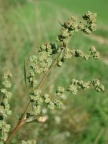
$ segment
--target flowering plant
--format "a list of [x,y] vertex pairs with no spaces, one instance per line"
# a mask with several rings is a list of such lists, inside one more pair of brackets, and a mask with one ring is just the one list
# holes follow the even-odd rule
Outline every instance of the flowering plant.
[[[10,91],[9,92],[9,88],[11,88],[11,84],[9,79],[13,76],[9,73],[4,74],[2,85],[3,83],[3,87],[1,90],[2,96],[2,101],[0,105],[0,125],[1,133],[0,144],[8,143],[22,125],[32,122],[44,123],[47,119],[47,116],[43,114],[42,110],[43,110],[44,106],[46,109],[53,110],[56,108],[62,108],[63,104],[60,96],[64,93],[66,93],[70,92],[74,95],[75,95],[82,89],[86,90],[93,86],[97,92],[99,92],[104,91],[104,87],[97,78],[86,82],[82,80],[72,79],[70,83],[66,88],[62,86],[58,86],[57,90],[55,92],[55,96],[53,99],[48,93],[44,93],[42,90],[42,86],[48,75],[52,69],[56,66],[60,68],[65,62],[73,57],[77,57],[76,58],[80,57],[85,60],[89,60],[92,57],[97,60],[98,59],[100,54],[99,53],[93,45],[89,50],[88,53],[86,53],[79,49],[70,49],[68,45],[70,40],[73,35],[74,34],[80,31],[84,33],[89,34],[94,31],[96,30],[96,14],[89,11],[82,16],[83,20],[78,22],[76,18],[72,17],[64,22],[63,24],[60,23],[61,27],[61,31],[56,40],[57,40],[57,44],[55,44],[47,42],[43,43],[40,47],[37,54],[31,56],[27,59],[25,59],[24,66],[24,71],[25,83],[30,99],[27,105],[16,126],[14,130],[8,136],[11,126],[5,122],[7,118],[9,114],[10,115],[12,111],[10,110],[9,99],[10,99],[12,95]],[[22,140],[20,144],[35,144],[37,140],[30,140],[26,141]],[[29,62],[29,71],[27,75],[26,66],[26,62]],[[31,111],[29,110],[28,112],[28,109],[31,105]]]

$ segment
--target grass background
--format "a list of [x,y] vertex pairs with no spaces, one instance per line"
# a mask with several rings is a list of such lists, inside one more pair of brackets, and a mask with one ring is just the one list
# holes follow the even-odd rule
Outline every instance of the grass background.
[[87,91],[81,92],[77,96],[67,95],[64,100],[65,108],[62,110],[58,110],[47,114],[49,118],[45,124],[31,124],[27,126],[23,126],[13,139],[11,143],[19,143],[21,139],[28,139],[35,138],[39,144],[82,144],[108,144],[108,89],[107,91],[108,83],[108,20],[107,15],[108,11],[107,9],[108,1],[106,0],[101,1],[95,0],[86,0],[81,1],[77,0],[65,0],[67,1],[59,0],[36,0],[32,1],[22,0],[17,1],[15,0],[1,0],[0,3],[0,74],[2,77],[2,73],[8,70],[12,71],[13,77],[13,97],[11,102],[13,113],[11,119],[8,120],[12,124],[12,128],[14,127],[17,121],[17,117],[22,113],[29,99],[29,98],[25,89],[24,82],[23,70],[24,58],[29,56],[37,52],[38,48],[43,42],[47,41],[51,42],[55,42],[56,37],[60,30],[60,26],[58,21],[63,22],[67,19],[73,15],[80,19],[83,14],[88,10],[97,13],[97,24],[98,26],[97,31],[90,35],[86,35],[79,33],[74,35],[70,43],[70,48],[80,48],[87,52],[91,45],[95,45],[98,50],[101,54],[101,58],[97,61],[91,60],[89,62],[74,58],[66,63],[60,70],[56,68],[52,71],[42,89],[52,94],[53,90],[59,85],[67,86],[72,78],[87,80],[90,80],[94,78],[99,78],[102,83],[104,84],[106,89],[104,93],[97,93],[92,89]]

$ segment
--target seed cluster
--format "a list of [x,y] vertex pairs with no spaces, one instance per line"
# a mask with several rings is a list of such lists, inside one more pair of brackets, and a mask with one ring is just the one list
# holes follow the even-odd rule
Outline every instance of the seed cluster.
[[98,79],[95,79],[91,81],[85,82],[81,80],[72,79],[72,80],[69,86],[68,87],[67,91],[69,91],[74,95],[76,95],[77,94],[79,90],[84,89],[84,90],[88,89],[92,86],[94,86],[96,91],[99,92],[100,92],[105,90],[104,85],[102,85]]
[[82,50],[78,49],[77,50],[73,49],[72,51],[72,54],[76,57],[80,57],[86,60],[88,60],[92,57],[91,56],[96,60],[99,59],[100,54],[96,49],[94,46],[90,46],[92,47],[90,48],[88,53],[86,55]]
[[91,32],[96,30],[96,14],[94,13],[92,13],[89,11],[83,15],[83,21],[78,22],[76,18],[74,17],[72,17],[65,22],[63,23],[65,24],[61,24],[62,28],[61,29],[61,33],[58,35],[57,40],[60,44],[60,48],[61,50],[64,49],[64,50],[61,57],[58,61],[57,65],[61,67],[65,60],[67,60],[73,57],[71,56],[73,55],[77,57],[81,57],[85,59],[86,60],[88,60],[91,56],[92,54],[94,59],[98,59],[99,55],[99,52],[96,51],[92,53],[91,50],[93,49],[91,48],[89,53],[87,54],[83,54],[85,53],[81,50],[73,50],[68,48],[68,44],[73,34],[79,31],[81,31],[87,34],[90,34]]
[[[47,109],[54,110],[56,108],[61,108],[63,104],[62,103],[59,99],[59,97],[55,99],[57,100],[52,100],[50,96],[48,95],[50,94],[46,94],[42,95],[40,90],[35,90],[34,92],[30,94],[30,96],[32,107],[32,113],[31,111],[30,116],[34,116],[40,114],[42,112],[43,108],[44,107],[49,108]],[[57,94],[63,93],[64,90],[62,89],[59,91],[57,91]]]
[[12,76],[11,73],[7,72],[9,73],[5,73],[3,77],[3,83],[2,81],[3,88],[1,89],[2,97],[3,95],[2,100],[2,101],[0,105],[0,130],[2,131],[1,135],[2,133],[0,140],[2,141],[0,141],[1,143],[0,144],[4,144],[4,143],[6,140],[8,136],[8,133],[11,127],[9,123],[8,125],[6,122],[7,117],[10,115],[11,115],[11,113],[9,101],[12,95],[10,91],[8,90],[11,88],[11,84],[9,80]]
[[31,87],[32,87],[36,88],[38,83],[37,84],[36,76],[37,78],[37,73],[38,75],[43,73],[45,74],[49,69],[52,64],[53,59],[52,56],[52,55],[57,53],[57,46],[54,44],[52,44],[47,42],[41,45],[37,54],[37,55],[30,56],[28,60],[29,60],[30,64],[30,68],[29,72],[28,81]]
[[89,11],[84,14],[86,15],[83,15],[83,19],[88,23],[84,25],[84,28],[82,28],[82,31],[88,34],[89,34],[94,31],[96,30],[96,18],[97,14],[96,13],[92,13]]

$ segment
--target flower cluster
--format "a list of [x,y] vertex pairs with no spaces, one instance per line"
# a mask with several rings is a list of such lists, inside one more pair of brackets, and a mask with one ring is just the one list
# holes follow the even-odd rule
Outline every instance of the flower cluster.
[[[55,99],[57,100],[52,100],[50,96],[48,95],[50,94],[46,94],[42,95],[40,90],[34,90],[34,92],[30,93],[30,97],[32,106],[32,113],[31,111],[30,116],[34,116],[40,114],[42,112],[43,108],[43,107],[47,107],[48,109],[53,110],[56,108],[61,108],[63,104],[62,103],[59,99],[59,97]],[[56,92],[57,92],[57,96],[58,95],[64,92],[64,88],[60,87],[59,88]]]
[[[77,22],[77,19],[74,17],[73,16],[65,22],[62,26],[61,30],[61,34],[59,36],[58,34],[57,41],[61,42],[63,47],[66,47],[68,44],[70,37],[75,33],[79,31],[82,31],[87,34],[91,33],[91,32],[96,30],[96,16],[98,16],[94,13],[92,13],[89,11],[83,15],[83,19],[86,20],[84,21]],[[86,21],[86,23],[84,22]]]
[[98,79],[95,79],[91,81],[85,82],[81,80],[81,81],[74,79],[73,78],[69,86],[68,87],[67,91],[69,91],[73,94],[76,95],[77,93],[80,89],[84,89],[85,90],[90,88],[90,86],[94,86],[96,91],[99,92],[104,91],[105,90],[104,85],[102,85]]
[[86,20],[87,24],[86,23],[82,29],[82,31],[88,34],[92,33],[91,32],[96,30],[96,18],[97,14],[96,13],[92,13],[89,11],[84,14],[86,15],[83,15],[83,19]]
[[89,52],[93,57],[94,59],[98,59],[100,55],[100,53],[98,52],[94,46],[92,46],[89,51]]
[[71,36],[76,32],[78,31],[78,26],[77,19],[74,17],[72,17],[66,21],[62,26],[61,30],[61,34],[59,36],[58,34],[57,41],[61,43],[62,46],[65,47],[67,46]]
[[95,80],[91,80],[93,81],[91,82],[93,86],[94,86],[96,91],[99,92],[104,91],[105,90],[104,85],[102,85],[98,79],[93,79]]
[[51,67],[52,63],[53,60],[52,55],[57,53],[57,46],[54,44],[46,42],[47,43],[42,44],[40,47],[37,55],[30,56],[28,60],[29,60],[30,64],[30,68],[29,72],[28,81],[31,87],[37,88],[36,87],[38,83],[36,79],[37,75],[38,73],[38,75],[42,73],[46,73],[49,69]]
[[40,114],[42,108],[41,107],[41,106],[43,102],[43,98],[41,96],[41,91],[39,90],[34,90],[34,91],[30,93],[30,97],[32,106],[32,110],[31,115],[36,115]]
[[0,129],[2,132],[1,139],[0,137],[1,141],[0,140],[1,144],[4,143],[4,140],[5,142],[8,136],[8,133],[11,127],[10,124],[7,124],[6,121],[7,118],[11,113],[9,101],[12,95],[10,91],[8,90],[11,88],[11,84],[9,80],[12,76],[11,73],[7,72],[9,73],[5,73],[3,77],[3,83],[2,81],[3,88],[1,89],[2,97],[3,95],[2,100],[2,101],[0,105]]
[[[78,22],[76,18],[74,17],[72,17],[65,22],[63,23],[65,24],[61,24],[62,28],[61,29],[61,33],[58,35],[57,40],[60,44],[60,48],[59,48],[62,52],[63,50],[61,57],[58,59],[57,66],[60,66],[61,67],[64,61],[73,57],[71,56],[74,55],[77,57],[82,57],[87,60],[89,59],[92,54],[95,59],[98,59],[99,55],[99,52],[91,53],[93,52],[86,54],[84,54],[84,52],[80,50],[72,50],[68,48],[68,44],[72,35],[77,32],[80,31],[81,31],[87,34],[91,33],[91,32],[96,30],[96,14],[94,13],[92,13],[89,11],[83,15],[83,21]],[[86,24],[85,22],[86,20]]]
[[56,97],[57,95],[56,100],[51,100],[50,96],[47,94],[44,95],[45,101],[47,105],[47,108],[51,110],[53,110],[55,108],[62,108],[63,107],[63,103],[61,101],[59,96],[63,94],[65,91],[63,87],[59,86],[56,91]]
[[34,76],[34,73],[39,74],[43,72],[45,73],[49,68],[50,67],[52,63],[52,59],[51,55],[55,53],[56,53],[56,46],[53,44],[51,44],[47,42],[41,45],[37,55],[34,55],[29,57],[29,61],[33,63],[31,67],[33,69],[31,70]]
[[96,50],[97,49],[93,46],[92,45],[88,53],[86,55],[82,50],[78,49],[77,50],[73,49],[72,51],[72,54],[76,57],[81,57],[86,60],[88,60],[92,57],[91,56],[95,59],[97,59],[95,60],[99,59],[100,53]]
[[65,91],[63,87],[59,86],[56,91],[57,96],[58,96],[64,93],[64,91]]

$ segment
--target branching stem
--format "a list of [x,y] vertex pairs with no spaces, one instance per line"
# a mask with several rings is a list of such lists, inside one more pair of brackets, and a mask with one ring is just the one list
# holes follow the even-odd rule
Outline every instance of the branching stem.
[[[25,124],[23,122],[29,106],[30,104],[30,100],[29,103],[27,105],[21,118],[14,129],[10,135],[7,139],[5,143],[8,143],[16,133],[19,129],[22,124]],[[62,49],[58,56],[54,61],[48,70],[43,77],[38,87],[38,89],[40,89],[44,82],[49,73],[52,69],[53,67],[57,62],[63,52],[64,49]]]

